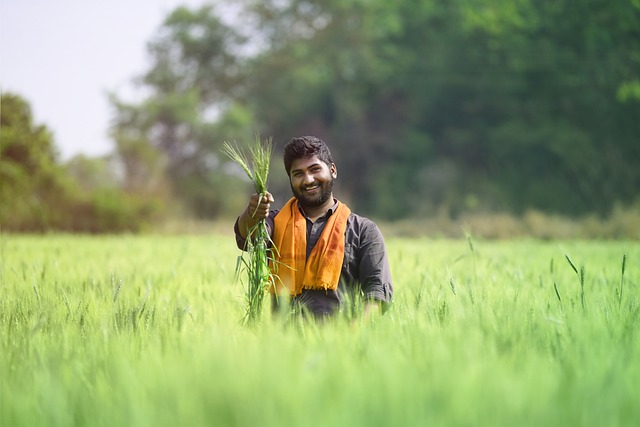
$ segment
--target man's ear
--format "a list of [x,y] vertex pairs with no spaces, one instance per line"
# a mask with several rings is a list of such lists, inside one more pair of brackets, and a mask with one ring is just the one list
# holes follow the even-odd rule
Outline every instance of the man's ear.
[[337,168],[335,164],[333,163],[332,162],[330,169],[332,177],[335,179],[337,178]]

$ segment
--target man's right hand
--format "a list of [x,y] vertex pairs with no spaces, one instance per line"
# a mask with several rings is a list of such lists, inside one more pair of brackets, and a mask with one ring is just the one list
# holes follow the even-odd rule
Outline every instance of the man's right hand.
[[273,197],[268,191],[263,195],[257,194],[253,194],[250,199],[249,203],[247,207],[247,212],[252,218],[256,218],[256,222],[261,219],[264,219],[268,216],[270,208],[270,204],[274,201]]
[[259,220],[267,218],[270,210],[270,206],[274,201],[273,197],[268,191],[263,195],[256,193],[251,195],[249,202],[246,208],[240,216],[238,224],[240,233],[242,234],[243,238],[247,238],[249,231],[256,225]]

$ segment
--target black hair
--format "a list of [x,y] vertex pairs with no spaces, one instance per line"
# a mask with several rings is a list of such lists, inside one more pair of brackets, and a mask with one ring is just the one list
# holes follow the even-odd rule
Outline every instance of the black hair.
[[303,136],[301,137],[294,137],[284,146],[284,164],[287,174],[290,175],[291,166],[294,160],[302,158],[306,158],[316,156],[330,167],[334,163],[329,149],[325,142],[318,138],[313,136]]

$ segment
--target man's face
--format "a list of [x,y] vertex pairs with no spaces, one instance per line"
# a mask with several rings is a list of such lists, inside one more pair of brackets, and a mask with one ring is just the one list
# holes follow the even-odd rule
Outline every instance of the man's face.
[[297,159],[292,162],[290,173],[290,183],[293,194],[298,200],[302,207],[307,207],[311,208],[321,206],[329,200],[332,196],[333,181],[337,175],[337,170],[335,164],[328,165],[315,156],[305,158]]

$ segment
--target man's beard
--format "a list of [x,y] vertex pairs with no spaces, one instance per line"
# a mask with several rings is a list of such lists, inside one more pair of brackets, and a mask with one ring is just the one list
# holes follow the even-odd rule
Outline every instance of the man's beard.
[[297,198],[299,202],[302,207],[314,208],[322,205],[327,202],[332,195],[332,192],[334,181],[333,177],[331,180],[320,184],[321,193],[316,197],[312,198],[307,197],[304,193],[297,190],[292,186],[291,187],[293,194]]

